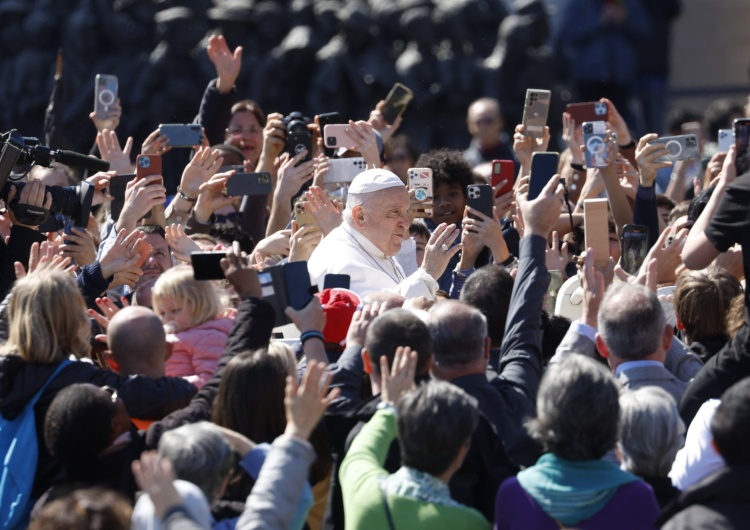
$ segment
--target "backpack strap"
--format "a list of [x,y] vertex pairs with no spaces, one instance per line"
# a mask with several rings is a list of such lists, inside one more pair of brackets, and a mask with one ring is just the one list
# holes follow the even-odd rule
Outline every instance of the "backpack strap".
[[28,405],[34,406],[40,398],[44,391],[52,380],[67,366],[73,362],[67,358],[61,362],[54,371],[28,403]]

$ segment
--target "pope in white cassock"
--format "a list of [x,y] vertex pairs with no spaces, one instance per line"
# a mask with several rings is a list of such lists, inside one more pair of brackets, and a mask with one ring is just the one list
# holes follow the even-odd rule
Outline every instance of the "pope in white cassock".
[[350,289],[362,297],[377,291],[388,290],[409,298],[421,296],[433,299],[438,288],[436,279],[441,276],[451,257],[460,250],[461,245],[450,246],[459,233],[454,226],[439,225],[434,232],[426,248],[422,266],[409,276],[405,275],[402,268],[393,257],[399,252],[404,238],[408,237],[410,197],[406,187],[396,175],[384,169],[370,169],[358,175],[350,185],[342,224],[327,235],[314,251],[308,261],[311,282],[322,290],[325,274],[346,274],[350,276]]

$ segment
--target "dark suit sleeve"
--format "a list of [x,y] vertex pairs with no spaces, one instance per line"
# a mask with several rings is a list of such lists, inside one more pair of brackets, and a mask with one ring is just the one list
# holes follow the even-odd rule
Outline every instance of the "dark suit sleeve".
[[550,278],[545,262],[546,240],[539,236],[529,236],[521,239],[519,247],[520,256],[519,267],[513,288],[499,362],[499,375],[492,384],[512,385],[521,392],[533,403],[536,397],[541,373],[541,342],[542,338],[541,315],[543,300],[550,282]]
[[339,397],[334,401],[328,409],[328,413],[339,413],[349,410],[361,402],[361,395],[360,393],[364,369],[361,353],[362,348],[358,346],[349,346],[344,351],[336,364],[329,366],[332,376],[331,388],[336,387],[340,389]]
[[220,93],[216,87],[217,79],[213,79],[208,85],[203,95],[200,106],[198,115],[194,121],[202,125],[210,145],[221,144],[224,140],[224,132],[231,118],[231,108],[237,100],[237,95],[235,87],[227,94]]
[[249,298],[240,303],[233,328],[229,335],[225,349],[215,374],[193,399],[188,406],[171,414],[162,420],[151,425],[147,432],[146,442],[149,447],[156,447],[159,439],[164,432],[186,424],[209,419],[213,402],[218,390],[224,368],[235,355],[247,351],[251,351],[268,346],[275,320],[275,312],[271,304],[263,300],[255,298]]
[[649,248],[654,246],[659,236],[659,226],[655,187],[643,187],[639,185],[636,196],[633,217],[633,223],[647,226],[649,230]]

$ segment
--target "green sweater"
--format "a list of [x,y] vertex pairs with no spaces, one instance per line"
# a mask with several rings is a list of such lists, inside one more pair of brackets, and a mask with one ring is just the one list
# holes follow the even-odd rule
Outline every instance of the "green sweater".
[[[396,428],[396,417],[391,411],[379,410],[365,426],[354,440],[341,466],[339,475],[342,488],[347,530],[372,529],[389,529],[379,485],[379,479],[389,475],[383,467],[389,447],[395,436]],[[453,507],[418,501],[411,498],[388,494],[388,503],[396,530],[404,530],[420,528],[455,530],[467,529],[490,530],[490,524],[479,511],[468,507]]]

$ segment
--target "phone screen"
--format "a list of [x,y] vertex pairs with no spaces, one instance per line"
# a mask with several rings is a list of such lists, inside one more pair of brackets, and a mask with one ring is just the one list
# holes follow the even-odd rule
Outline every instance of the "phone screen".
[[641,225],[625,225],[623,228],[623,234],[621,240],[621,263],[623,270],[630,274],[635,274],[640,268],[644,261],[649,250],[649,234],[648,227]]
[[191,254],[191,262],[194,272],[194,278],[197,280],[212,280],[223,279],[225,276],[220,264],[221,259],[226,256],[226,252],[195,252]]
[[750,119],[738,119],[734,121],[734,128],[736,151],[736,166],[738,175],[742,175],[750,171]]
[[549,181],[557,172],[558,161],[559,157],[558,153],[544,152],[538,152],[532,154],[532,158],[528,196],[529,200],[536,199]]

